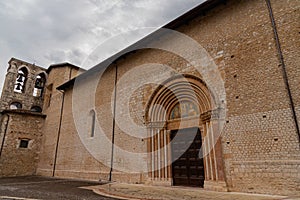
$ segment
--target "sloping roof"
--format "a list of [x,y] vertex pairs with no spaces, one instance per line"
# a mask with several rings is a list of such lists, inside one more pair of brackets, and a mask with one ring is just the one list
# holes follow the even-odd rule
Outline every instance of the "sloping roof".
[[159,37],[165,33],[162,29],[162,28],[169,29],[173,29],[173,30],[177,28],[181,25],[187,23],[192,19],[196,17],[201,15],[205,15],[205,13],[218,5],[227,3],[226,2],[226,0],[207,0],[184,14],[175,19],[163,26],[159,29],[151,33],[135,43],[122,50],[103,61],[79,76],[74,78],[58,87],[56,88],[59,90],[63,90],[73,85],[76,79],[79,78],[84,78],[89,76],[98,72],[103,68],[101,67],[105,67],[119,59],[120,59],[136,49],[143,44],[146,44],[150,42],[154,39],[158,37]]
[[[53,64],[49,66],[48,70],[47,68],[47,73],[49,73],[53,68],[64,67],[68,66],[72,68],[78,69],[82,69],[81,68],[73,64],[66,62],[63,63]],[[84,70],[83,68],[82,70]]]

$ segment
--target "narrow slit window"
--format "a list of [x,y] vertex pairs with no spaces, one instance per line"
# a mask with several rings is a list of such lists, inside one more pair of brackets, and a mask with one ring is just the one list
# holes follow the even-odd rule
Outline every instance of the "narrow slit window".
[[95,111],[93,110],[91,110],[90,114],[90,118],[91,122],[90,125],[90,137],[94,137],[95,135],[95,122],[96,118]]

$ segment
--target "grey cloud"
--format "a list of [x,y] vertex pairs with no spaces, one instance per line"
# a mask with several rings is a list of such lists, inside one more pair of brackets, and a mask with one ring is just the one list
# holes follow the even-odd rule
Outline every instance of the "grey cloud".
[[65,52],[61,50],[53,50],[53,51],[45,55],[45,58],[49,60],[53,60],[53,64],[55,63],[59,63],[64,61],[66,58],[66,52]]
[[[109,38],[124,32],[144,27],[157,27],[161,26],[197,4],[201,3],[204,0],[162,0],[158,1],[142,0],[91,0],[87,1],[75,0],[70,1],[64,0],[41,1],[41,0],[12,0],[8,1],[0,1],[0,22],[1,26],[0,39],[1,50],[0,57],[0,87],[2,88],[5,73],[7,66],[7,61],[12,57],[23,59],[29,62],[35,62],[40,65],[46,67],[53,63],[68,61],[77,65],[81,65],[84,59],[98,46]],[[133,36],[126,38],[127,43],[120,42],[120,46],[106,44],[106,48],[101,53],[100,59],[118,50],[128,43],[137,39]]]

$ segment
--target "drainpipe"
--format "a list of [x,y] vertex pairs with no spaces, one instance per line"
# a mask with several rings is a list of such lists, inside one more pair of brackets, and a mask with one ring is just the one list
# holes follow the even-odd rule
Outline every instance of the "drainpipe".
[[295,125],[296,131],[298,135],[299,145],[300,143],[300,133],[299,126],[296,113],[295,107],[290,87],[286,70],[286,68],[282,52],[276,25],[275,21],[271,4],[270,0],[266,0],[266,3],[268,8],[270,19],[271,21],[274,34],[274,38],[275,38],[278,55],[282,69],[282,74],[287,91],[290,103],[290,107],[292,112],[293,118]]
[[[54,161],[53,168],[53,173],[52,175],[54,178],[55,174],[56,167],[57,161],[58,149],[60,137],[61,132],[61,128],[63,115],[64,106],[65,96],[64,90],[57,90],[62,93],[62,101],[60,113],[59,126],[58,128],[57,139],[55,151]],[[70,67],[69,75],[68,80],[72,79],[71,78],[72,72],[72,68]]]
[[0,157],[1,157],[4,146],[6,136],[8,128],[10,116],[7,114],[7,118],[8,116],[7,120],[4,133],[2,142],[0,150]]
[[113,115],[113,119],[112,136],[112,140],[111,157],[111,164],[109,176],[109,181],[112,181],[113,164],[114,156],[114,148],[115,132],[115,123],[116,107],[116,99],[117,93],[116,95],[117,89],[117,63],[116,65],[115,74],[114,89],[115,89],[114,92],[114,100]]
[[59,126],[58,128],[57,139],[55,151],[54,161],[53,168],[53,172],[52,176],[54,177],[55,175],[56,165],[57,161],[58,149],[60,137],[61,131],[62,119],[63,113],[65,94],[63,90],[62,91],[58,90],[58,91],[62,93],[62,103],[60,113]]

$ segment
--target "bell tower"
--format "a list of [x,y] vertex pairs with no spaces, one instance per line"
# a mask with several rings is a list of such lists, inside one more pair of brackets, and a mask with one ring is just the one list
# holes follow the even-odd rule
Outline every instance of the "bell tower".
[[8,67],[4,84],[2,91],[0,107],[0,111],[6,110],[13,109],[25,110],[35,112],[42,112],[43,100],[44,93],[44,88],[47,77],[46,69],[41,67],[12,57],[8,63],[9,65]]

